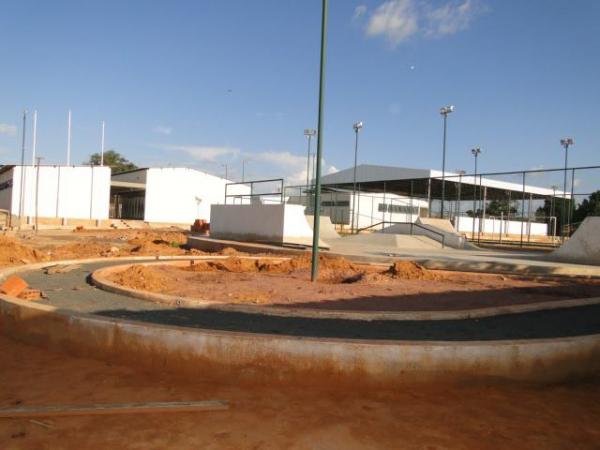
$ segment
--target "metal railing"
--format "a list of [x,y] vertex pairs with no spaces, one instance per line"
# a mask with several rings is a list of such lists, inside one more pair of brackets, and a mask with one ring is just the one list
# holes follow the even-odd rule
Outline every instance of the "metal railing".
[[[228,199],[233,199],[233,204],[238,199],[242,205],[245,200],[249,200],[251,203],[254,198],[277,197],[279,203],[284,204],[284,178],[274,178],[276,179],[252,180],[254,181],[227,183],[225,186],[225,204],[228,204]],[[279,188],[274,192],[256,192],[256,186],[264,185],[268,183],[275,183],[279,184]],[[250,187],[250,194],[242,192],[238,193],[230,194],[229,191],[232,186],[246,186]]]

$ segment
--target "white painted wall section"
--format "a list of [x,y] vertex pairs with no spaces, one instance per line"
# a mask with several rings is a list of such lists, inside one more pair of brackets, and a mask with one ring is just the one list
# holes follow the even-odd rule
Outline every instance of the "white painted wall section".
[[[511,221],[496,219],[486,219],[481,222],[481,232],[491,234],[520,235],[522,231],[524,235],[541,236],[548,236],[548,226],[546,223],[532,222]],[[471,233],[473,230],[473,220],[475,220],[475,232],[479,232],[479,227],[480,219],[466,216],[462,216],[454,218],[455,227],[462,233]]]
[[[18,215],[21,208],[21,193],[23,192],[22,214],[31,217],[36,216],[36,192],[38,199],[38,216],[44,218],[55,218],[104,220],[108,218],[110,187],[110,168],[97,166],[40,166],[39,171],[36,166],[16,166],[9,172],[12,185],[11,194],[11,203],[9,208],[13,215]],[[23,172],[23,190],[21,192],[21,175]],[[1,202],[6,202],[5,197]]]
[[[211,209],[211,226],[210,233],[212,238],[245,241],[266,242],[280,244],[292,244],[311,245],[313,232],[304,214],[305,208],[301,205],[279,204],[254,204],[250,205],[213,205]],[[320,246],[327,247],[326,243],[320,241]]]
[[[148,168],[146,172],[146,191],[144,220],[148,222],[192,224],[195,219],[203,219],[211,223],[211,206],[225,203],[225,185],[231,181],[196,170],[185,168]],[[250,194],[250,187],[243,185],[235,185],[230,193]]]

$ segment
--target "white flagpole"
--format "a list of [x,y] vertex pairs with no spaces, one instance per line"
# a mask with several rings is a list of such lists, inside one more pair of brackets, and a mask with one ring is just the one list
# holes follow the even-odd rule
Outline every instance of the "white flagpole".
[[69,108],[68,115],[68,126],[67,147],[67,166],[70,165],[71,157],[71,111]]
[[103,166],[104,160],[105,137],[105,121],[102,121],[102,125],[101,144],[101,152],[100,165]]
[[36,154],[37,132],[37,110],[34,110],[33,117],[33,126],[32,147],[32,165],[35,165],[36,161]]

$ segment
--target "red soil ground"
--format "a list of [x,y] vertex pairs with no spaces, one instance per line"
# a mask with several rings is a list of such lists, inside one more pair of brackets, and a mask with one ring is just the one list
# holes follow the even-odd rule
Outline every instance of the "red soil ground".
[[46,428],[24,419],[0,419],[0,449],[12,450],[197,449],[462,449],[597,449],[600,441],[600,384],[596,382],[551,386],[487,383],[411,385],[395,390],[363,390],[358,386],[351,391],[329,389],[257,386],[250,388],[233,385],[224,380],[219,384],[209,383],[201,379],[179,379],[168,373],[107,364],[96,360],[73,357],[21,344],[0,336],[2,367],[0,371],[0,407],[127,402],[182,401],[223,398],[232,404],[228,411],[188,413],[45,418],[37,419],[53,427]]
[[527,278],[501,275],[438,271],[430,271],[410,261],[397,262],[389,267],[355,264],[343,258],[321,257],[319,283],[310,283],[310,258],[306,255],[288,260],[246,259],[235,257],[213,261],[196,261],[186,266],[165,264],[157,265],[133,265],[123,271],[112,274],[109,280],[130,288],[219,303],[239,303],[350,310],[424,310],[461,309],[600,296],[600,281]]

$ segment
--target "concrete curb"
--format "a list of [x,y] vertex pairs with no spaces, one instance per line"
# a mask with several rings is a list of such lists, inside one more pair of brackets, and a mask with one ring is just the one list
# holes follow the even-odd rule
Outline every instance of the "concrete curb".
[[50,306],[34,304],[0,295],[0,331],[5,335],[24,342],[87,357],[93,356],[100,359],[191,376],[245,383],[297,383],[302,385],[361,386],[391,386],[411,382],[499,377],[504,379],[540,382],[556,382],[600,374],[600,335],[553,339],[456,342],[373,341],[307,338],[226,332],[150,324],[63,311]]
[[[271,306],[251,305],[239,305],[207,301],[199,298],[188,298],[133,289],[112,282],[107,278],[113,273],[123,270],[135,264],[125,264],[102,268],[95,271],[91,274],[91,281],[97,287],[104,290],[122,295],[176,307],[190,307],[228,312],[237,312],[284,317],[296,317],[320,319],[326,318],[367,321],[382,320],[406,321],[451,320],[471,319],[538,311],[600,304],[600,298],[571,299],[555,301],[460,310],[431,311],[427,310],[415,311],[380,311],[368,312],[314,309],[308,308],[291,308]],[[288,259],[283,257],[266,258],[261,256],[260,259]],[[142,262],[141,265],[152,265],[158,262]],[[178,261],[168,261],[165,263],[178,265]],[[259,259],[259,257],[243,257],[247,259]],[[202,260],[209,260],[214,258],[206,257]]]

